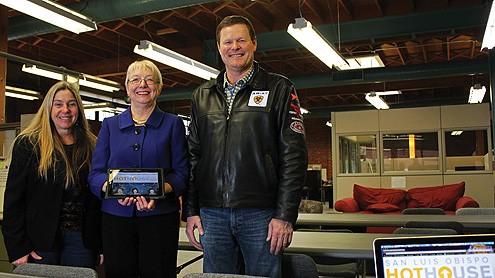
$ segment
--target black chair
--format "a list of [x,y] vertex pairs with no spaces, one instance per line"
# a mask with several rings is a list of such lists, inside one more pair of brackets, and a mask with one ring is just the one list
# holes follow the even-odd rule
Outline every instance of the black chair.
[[304,254],[286,253],[283,255],[282,268],[282,276],[285,278],[318,278],[319,276],[316,264],[312,257]]
[[[456,215],[495,215],[495,208],[461,208],[456,211]],[[469,228],[467,232],[468,233],[475,233],[473,234],[480,233],[493,233],[494,231],[493,229],[481,228]]]
[[[315,261],[309,256],[304,254],[284,253],[282,260],[282,277],[287,278],[318,278],[319,276],[316,265]],[[259,277],[257,276],[230,274],[208,273],[191,273],[185,275],[184,278],[246,278]]]
[[433,228],[398,228],[392,233],[397,234],[409,234],[430,235],[456,235],[458,234],[455,230],[451,229],[441,228],[437,229]]
[[257,278],[262,278],[259,276],[242,275],[236,274],[230,274],[210,273],[190,273],[183,276],[185,278]]
[[495,208],[460,208],[455,212],[457,216],[458,215],[495,215]]
[[64,278],[68,277],[75,278],[97,278],[98,276],[97,272],[93,269],[89,268],[68,266],[52,265],[29,263],[28,263],[17,266],[13,271],[14,274],[29,275],[37,277],[58,278]]
[[461,223],[454,221],[409,221],[405,223],[404,228],[416,228],[437,229],[450,229],[454,230],[457,234],[464,234],[464,227]]
[[[358,277],[362,270],[364,264],[363,260],[354,259],[338,258],[322,256],[314,256],[314,255],[310,257],[316,262],[317,269],[320,276],[327,277]],[[348,229],[306,229],[297,229],[298,232],[329,232],[352,233],[352,231]]]
[[411,214],[418,215],[422,214],[439,215],[445,215],[445,211],[441,208],[407,208],[402,211],[402,214]]

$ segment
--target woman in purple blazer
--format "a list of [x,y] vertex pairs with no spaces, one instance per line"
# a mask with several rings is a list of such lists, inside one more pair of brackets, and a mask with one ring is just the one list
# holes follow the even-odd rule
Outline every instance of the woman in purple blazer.
[[[127,94],[130,100],[130,107],[119,115],[104,119],[98,138],[92,162],[92,168],[88,179],[92,192],[102,199],[103,252],[105,257],[105,274],[106,278],[119,277],[176,277],[176,269],[179,229],[179,198],[185,190],[188,174],[185,129],[182,119],[174,115],[163,112],[156,105],[156,100],[163,86],[161,72],[150,60],[132,62],[128,69],[125,82]],[[104,193],[107,189],[107,171],[111,168],[163,168],[164,178],[163,189],[166,195],[164,199],[148,199],[142,196],[128,197],[121,199],[104,199]]]

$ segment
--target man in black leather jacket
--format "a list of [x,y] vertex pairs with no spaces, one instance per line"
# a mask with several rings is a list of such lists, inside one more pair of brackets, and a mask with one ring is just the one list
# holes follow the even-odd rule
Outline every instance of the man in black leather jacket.
[[[187,220],[186,234],[194,247],[204,251],[203,272],[240,273],[240,266],[245,266],[245,275],[280,277],[282,251],[291,243],[293,227],[296,220],[307,166],[307,154],[303,121],[300,111],[299,100],[294,86],[287,78],[265,71],[253,60],[257,42],[252,24],[246,18],[239,16],[225,17],[217,28],[217,46],[226,68],[217,78],[204,83],[193,92],[189,144],[191,179],[184,200],[183,220]],[[201,244],[194,236],[195,228],[200,232]]]

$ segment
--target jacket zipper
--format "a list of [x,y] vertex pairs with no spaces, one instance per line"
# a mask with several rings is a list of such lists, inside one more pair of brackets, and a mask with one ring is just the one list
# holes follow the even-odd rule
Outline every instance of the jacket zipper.
[[[227,184],[229,173],[228,174],[229,169],[228,165],[227,154],[229,131],[229,126],[230,118],[229,107],[228,107],[225,94],[223,94],[224,99],[225,111],[226,124],[224,138],[224,142],[223,159],[225,166],[226,171],[223,172],[222,183],[222,207],[225,207],[226,201],[227,199],[228,201],[228,186]],[[232,107],[231,112],[234,106],[235,97],[232,103]]]

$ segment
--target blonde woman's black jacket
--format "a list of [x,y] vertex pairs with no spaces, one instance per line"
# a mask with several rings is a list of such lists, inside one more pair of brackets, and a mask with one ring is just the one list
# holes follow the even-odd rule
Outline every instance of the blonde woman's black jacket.
[[188,139],[191,171],[190,182],[184,201],[183,219],[193,215],[199,215],[199,207],[256,208],[275,208],[275,218],[295,223],[307,166],[307,154],[304,129],[299,102],[294,85],[285,77],[267,72],[254,63],[255,73],[246,86],[238,92],[233,103],[233,107],[229,117],[223,85],[224,70],[220,73],[217,79],[206,82],[195,90],[192,95],[192,117]]
[[[33,251],[49,251],[55,241],[60,219],[60,215],[63,199],[65,179],[65,164],[59,160],[56,173],[52,169],[48,169],[48,176],[46,180],[38,175],[39,155],[39,147],[31,144],[27,138],[16,139],[12,152],[12,160],[10,164],[4,199],[2,230],[10,263]],[[97,253],[101,250],[101,202],[90,191],[87,185],[84,192],[84,209],[82,217],[82,226],[83,242],[86,248],[90,249]],[[89,168],[79,174],[86,182]]]

